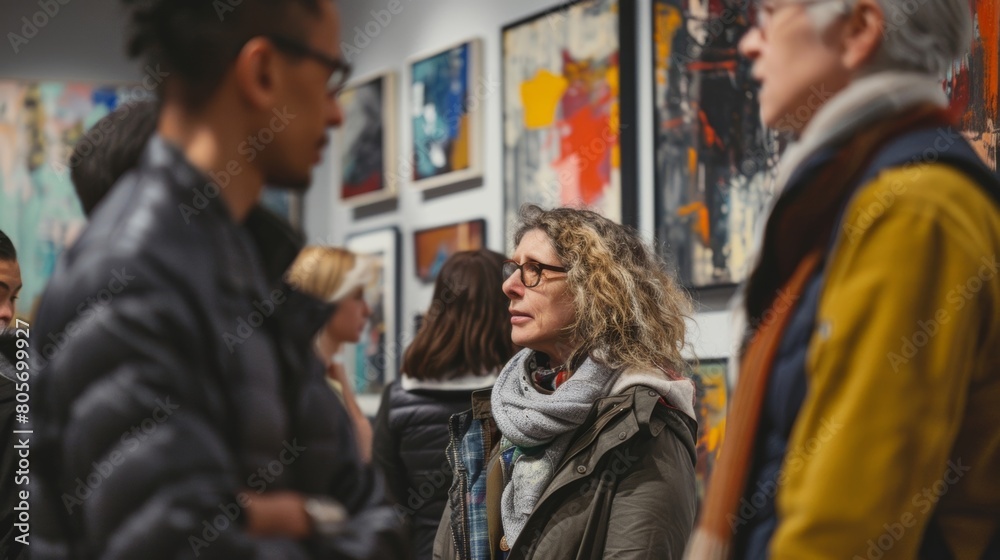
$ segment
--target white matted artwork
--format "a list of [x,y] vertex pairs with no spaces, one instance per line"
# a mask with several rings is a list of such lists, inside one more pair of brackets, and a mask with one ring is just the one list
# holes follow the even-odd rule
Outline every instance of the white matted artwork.
[[481,40],[473,39],[411,60],[408,66],[409,112],[411,127],[408,165],[413,186],[419,189],[433,188],[475,179],[482,176],[481,108],[484,103],[481,73]]
[[356,254],[369,256],[376,259],[376,273],[364,289],[365,297],[371,308],[372,314],[358,343],[345,345],[341,352],[346,376],[354,385],[360,407],[365,414],[371,417],[376,413],[381,393],[386,384],[395,379],[398,369],[400,350],[397,343],[399,330],[398,312],[400,307],[399,264],[399,230],[394,226],[348,236],[346,247]]
[[338,150],[341,173],[340,192],[341,201],[350,205],[363,205],[396,197],[398,179],[396,154],[395,117],[396,98],[395,94],[396,82],[394,72],[386,72],[355,81],[339,95],[339,100],[344,116],[344,122],[338,134]]

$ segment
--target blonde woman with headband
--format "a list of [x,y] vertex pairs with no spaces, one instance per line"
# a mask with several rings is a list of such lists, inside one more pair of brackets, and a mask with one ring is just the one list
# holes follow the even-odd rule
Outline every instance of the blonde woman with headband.
[[366,462],[370,462],[372,445],[372,428],[370,422],[360,409],[351,384],[346,378],[344,367],[337,358],[343,343],[358,343],[372,311],[364,297],[364,288],[375,273],[373,261],[342,248],[319,246],[308,246],[303,249],[289,270],[289,282],[299,290],[318,299],[336,304],[335,310],[316,338],[315,348],[326,369],[328,382],[342,398],[354,424],[359,452]]

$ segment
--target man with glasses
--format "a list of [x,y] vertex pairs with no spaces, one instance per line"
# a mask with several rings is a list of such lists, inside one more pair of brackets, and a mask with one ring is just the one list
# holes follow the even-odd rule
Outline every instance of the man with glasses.
[[94,211],[87,229],[60,260],[32,331],[36,355],[32,407],[32,552],[34,558],[172,559],[177,558],[406,558],[399,520],[385,502],[379,480],[357,455],[347,413],[324,381],[322,369],[312,352],[312,338],[332,310],[290,288],[280,278],[299,250],[299,238],[257,206],[264,183],[305,191],[326,144],[328,129],[342,123],[336,96],[350,73],[339,55],[338,15],[332,0],[244,0],[240,3],[125,0],[131,11],[130,53],[165,75],[158,127],[135,169],[125,174]]

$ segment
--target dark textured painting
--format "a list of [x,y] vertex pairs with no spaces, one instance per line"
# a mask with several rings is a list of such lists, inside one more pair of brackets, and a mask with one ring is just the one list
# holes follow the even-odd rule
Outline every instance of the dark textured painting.
[[653,1],[656,213],[657,236],[665,255],[686,287],[698,288],[735,284],[744,278],[755,226],[767,207],[777,151],[775,139],[760,123],[756,86],[750,75],[750,63],[738,56],[737,43],[748,27],[747,3],[737,0],[657,0]]

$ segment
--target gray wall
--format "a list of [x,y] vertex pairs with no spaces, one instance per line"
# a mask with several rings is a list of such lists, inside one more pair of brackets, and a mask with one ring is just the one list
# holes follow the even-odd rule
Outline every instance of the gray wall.
[[34,19],[36,13],[44,13],[37,0],[1,0],[0,5],[0,31],[3,35],[0,47],[0,77],[8,78],[70,80],[92,82],[119,82],[135,80],[141,77],[140,69],[124,57],[124,20],[119,9],[120,0],[40,0],[59,8],[54,17],[38,16],[38,22],[46,22],[26,44],[18,44],[16,54],[9,36],[11,32],[21,35],[24,25],[22,18]]

